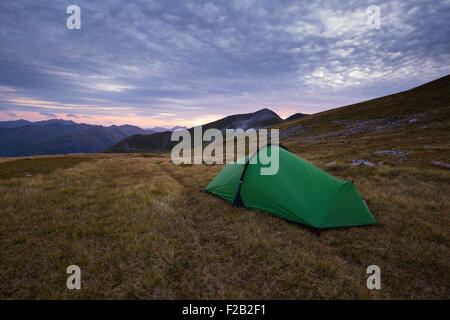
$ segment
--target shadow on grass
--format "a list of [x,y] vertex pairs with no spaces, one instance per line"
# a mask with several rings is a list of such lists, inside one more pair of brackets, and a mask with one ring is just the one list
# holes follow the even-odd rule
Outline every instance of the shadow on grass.
[[74,167],[80,163],[95,160],[91,157],[55,157],[53,158],[27,158],[0,163],[0,179],[6,179],[11,178],[24,177],[28,175],[47,174],[59,168],[65,169]]

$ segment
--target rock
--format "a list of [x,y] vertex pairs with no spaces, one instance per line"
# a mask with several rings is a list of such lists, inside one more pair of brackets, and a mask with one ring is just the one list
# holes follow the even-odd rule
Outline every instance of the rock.
[[25,177],[32,177],[32,175],[30,174],[25,174]]
[[419,126],[419,128],[426,128],[440,126],[443,124],[439,123],[434,123],[432,124]]
[[351,164],[349,165],[354,166],[366,165],[369,166],[373,167],[377,166],[373,163],[367,160],[352,160]]
[[409,123],[415,123],[419,122],[419,120],[415,118],[410,120],[409,119]]
[[332,162],[327,163],[326,166],[332,166],[336,164],[337,162],[336,161],[332,161]]
[[438,161],[433,161],[432,160],[431,165],[440,167],[448,169],[450,169],[450,164],[443,163]]
[[377,151],[373,153],[376,155],[387,155],[397,157],[400,159],[398,160],[403,160],[408,161],[408,159],[406,156],[406,155],[414,153],[414,151],[405,151],[389,150],[385,150],[383,151]]
[[312,127],[311,126],[303,127],[302,125],[298,125],[284,130],[281,130],[279,137],[280,138],[289,138],[289,137],[298,135],[306,133],[311,130]]
[[374,154],[381,155],[385,155],[400,156],[404,156],[405,154],[405,153],[401,151],[391,150],[386,150],[382,151],[378,151],[374,152]]

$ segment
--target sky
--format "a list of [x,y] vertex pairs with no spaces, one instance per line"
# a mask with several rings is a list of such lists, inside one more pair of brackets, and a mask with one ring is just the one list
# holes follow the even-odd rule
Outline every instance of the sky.
[[[450,0],[366,1],[234,0],[216,1],[170,0],[59,0],[0,1],[0,120],[26,119],[32,121],[58,118],[93,124],[132,124],[147,128],[155,126],[198,125],[232,114],[253,112],[263,108],[270,108],[284,118],[296,112],[313,113],[405,90],[450,73]],[[69,29],[66,22],[70,15],[65,11],[70,4],[80,6],[81,29]],[[379,6],[379,20],[374,9],[367,10],[370,5]]]

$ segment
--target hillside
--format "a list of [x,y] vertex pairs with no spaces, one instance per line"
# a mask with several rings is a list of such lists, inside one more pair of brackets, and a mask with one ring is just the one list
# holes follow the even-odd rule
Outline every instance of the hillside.
[[428,125],[442,126],[450,120],[450,75],[441,78],[409,90],[363,102],[334,109],[311,115],[307,117],[292,121],[283,123],[276,127],[281,129],[280,135],[284,138],[292,138],[303,142],[316,141],[344,138],[358,135],[362,135],[401,131],[409,127],[425,129]]
[[135,126],[128,125],[107,127],[84,124],[79,124],[72,121],[53,119],[47,121],[29,122],[24,120],[0,122],[0,156],[16,156],[35,155],[54,154],[99,152],[125,138],[138,133],[148,133],[148,131]]
[[[240,128],[245,130],[249,128],[259,129],[278,124],[283,121],[276,113],[268,109],[262,109],[256,112],[244,114],[232,115],[203,125],[203,129],[204,131],[210,128],[214,128],[223,131],[227,129],[236,129]],[[135,152],[168,152],[177,142],[171,142],[171,136],[172,132],[167,131],[148,135],[135,135],[123,140],[105,151],[105,152],[110,153]],[[193,127],[187,130],[193,135]]]
[[308,117],[308,114],[300,113],[296,113],[290,116],[283,120],[286,121],[291,121],[306,117],[307,115]]

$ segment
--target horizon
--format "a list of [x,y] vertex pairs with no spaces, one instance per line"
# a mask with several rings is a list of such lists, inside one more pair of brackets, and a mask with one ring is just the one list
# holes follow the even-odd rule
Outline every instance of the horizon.
[[[0,122],[7,122],[22,121],[26,121],[30,123],[35,123],[51,121],[66,121],[71,122],[77,124],[83,124],[95,126],[111,127],[112,126],[135,126],[137,125],[127,123],[118,125],[118,124],[105,125],[96,123],[82,122],[78,122],[71,119],[55,118],[50,118],[42,120],[32,121],[26,119],[20,118],[21,119],[9,120],[1,120],[0,118]],[[139,127],[142,129],[146,130],[150,130],[156,128],[167,129],[171,129],[175,127],[184,127],[182,126],[171,126],[167,127],[155,126],[153,127]]]
[[336,3],[328,1],[300,4],[296,1],[261,3],[253,1],[186,1],[182,3],[170,1],[142,3],[138,0],[107,3],[92,1],[77,1],[80,11],[80,29],[71,30],[66,26],[68,1],[57,3],[46,1],[31,4],[23,0],[0,4],[0,121],[18,120],[39,121],[57,118],[104,126],[129,124],[145,128],[201,125],[233,114],[250,113],[263,108],[271,109],[284,119],[297,112],[312,114],[407,90],[450,73],[450,29],[441,27],[446,23],[446,12],[450,7],[449,1],[432,4],[419,1],[381,1],[374,6],[379,8],[379,25],[375,27],[369,25],[370,11],[367,2]]
[[196,126],[202,125],[222,119],[228,116],[245,114],[250,113],[255,113],[267,109],[275,113],[283,120],[285,120],[291,116],[298,113],[302,113],[306,115],[312,115],[323,112],[351,105],[356,104],[375,99],[379,98],[393,94],[402,92],[410,90],[422,85],[435,81],[450,75],[448,74],[443,76],[417,85],[417,86],[396,92],[386,94],[386,95],[371,98],[366,100],[335,107],[330,108],[314,113],[310,113],[296,112],[289,114],[286,116],[282,116],[277,112],[276,112],[276,108],[270,107],[262,107],[257,109],[257,110],[244,113],[231,114],[212,119],[207,122],[200,123],[196,121],[194,125],[180,124],[166,126],[162,125],[148,126],[141,126],[136,124],[124,122],[119,124],[117,123],[112,123],[104,124],[93,122],[86,121],[84,122],[78,122],[73,119],[67,118],[52,118],[47,116],[43,116],[43,118],[38,120],[29,120],[22,118],[3,120],[0,112],[0,121],[18,121],[23,120],[28,121],[32,123],[35,122],[55,120],[60,120],[71,121],[77,124],[81,124],[96,125],[107,127],[112,126],[121,126],[126,125],[137,126],[143,129],[151,129],[159,127],[160,128],[170,129],[176,127],[183,127],[190,128]]
[[[46,121],[56,120],[65,121],[70,121],[77,124],[83,124],[103,126],[107,127],[112,126],[122,126],[126,125],[137,126],[145,130],[157,128],[171,129],[175,127],[183,127],[190,128],[190,126],[182,125],[169,126],[165,127],[163,126],[141,127],[137,125],[129,123],[119,124],[115,124],[105,125],[97,123],[82,122],[78,122],[72,119],[56,118],[47,118],[40,120],[33,120],[33,121],[22,118],[17,118],[19,119],[8,120],[4,120],[0,119],[0,122],[19,121],[27,121],[31,123]],[[274,110],[265,107],[249,113],[255,113],[264,110],[269,110],[276,113],[279,116]],[[296,114],[296,113],[293,114],[289,115],[286,117],[279,117],[283,119],[281,120],[285,120],[290,116]],[[217,118],[217,119],[210,121],[213,122],[221,119],[223,118]],[[204,125],[208,123],[203,123],[199,125]],[[231,116],[233,115],[226,115],[228,116],[224,116],[224,117]],[[312,115],[310,114],[304,114],[307,115]],[[235,115],[239,115],[241,114],[237,114]]]

